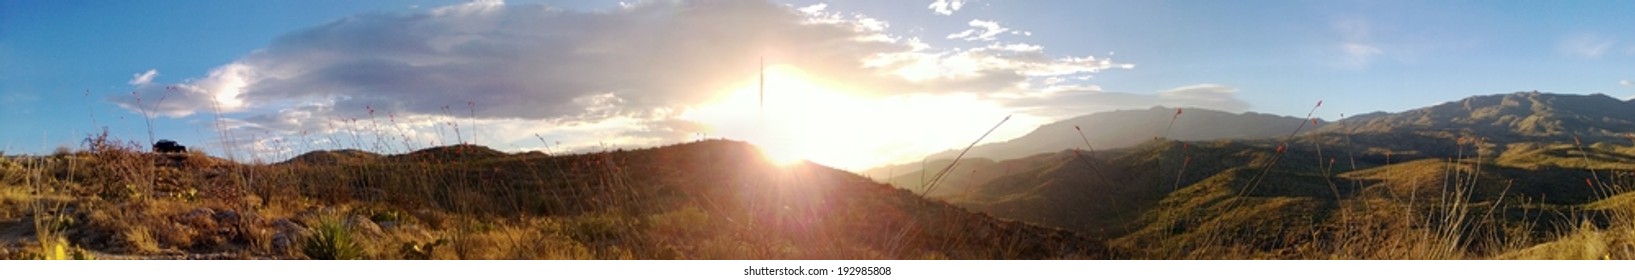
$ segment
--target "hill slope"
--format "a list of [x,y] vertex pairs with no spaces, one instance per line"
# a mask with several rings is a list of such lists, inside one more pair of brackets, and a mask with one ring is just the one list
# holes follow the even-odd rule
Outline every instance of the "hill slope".
[[1635,140],[1635,101],[1623,101],[1602,94],[1584,95],[1525,92],[1518,93],[1476,96],[1423,108],[1396,113],[1373,113],[1349,117],[1309,133],[1310,139],[1332,145],[1348,142],[1362,146],[1432,156],[1454,156],[1457,152],[1455,145],[1463,138],[1476,139],[1495,145],[1491,150],[1495,155],[1504,152],[1510,144],[1516,143],[1589,145],[1602,142],[1625,144]]
[[[1191,141],[1226,139],[1251,139],[1287,136],[1294,126],[1309,121],[1303,118],[1254,113],[1244,113],[1236,114],[1206,109],[1153,107],[1145,110],[1124,110],[1095,113],[1043,125],[1023,136],[1003,142],[978,145],[967,152],[966,157],[999,160],[1022,158],[1042,153],[1052,153],[1075,148],[1103,150],[1133,146],[1160,137],[1174,140]],[[958,155],[959,150],[952,150],[930,155],[930,159],[949,159]],[[1092,147],[1085,147],[1086,138]],[[1319,120],[1318,126],[1327,124]],[[1078,133],[1083,130],[1083,137]]]
[[[1291,143],[1279,138],[1208,141],[1154,141],[1128,148],[1095,151],[1061,151],[990,163],[980,160],[954,174],[981,174],[940,187],[961,191],[937,196],[948,202],[1001,217],[1078,231],[1115,240],[1114,245],[1158,258],[1463,258],[1489,256],[1544,241],[1576,228],[1577,219],[1601,226],[1616,220],[1591,203],[1625,192],[1631,185],[1607,179],[1635,167],[1635,149],[1618,131],[1629,131],[1630,103],[1599,96],[1521,93],[1478,97],[1395,114],[1381,113],[1349,118],[1296,136]],[[1394,242],[1398,247],[1374,247],[1364,242]],[[1289,135],[1300,123],[1285,125],[1283,135]]]
[[[109,150],[60,156],[17,169],[48,180],[27,182],[63,191],[26,197],[1,209],[0,232],[32,232],[35,224],[15,219],[50,210],[23,207],[47,200],[68,205],[67,212],[53,212],[80,221],[58,231],[73,248],[104,258],[298,258],[569,259],[1071,259],[1116,257],[1101,241],[1070,232],[998,219],[932,200],[840,170],[808,164],[779,167],[767,161],[754,146],[742,142],[706,141],[657,148],[576,155],[504,154],[478,146],[439,147],[403,155],[380,156],[350,151],[313,153],[276,165],[153,165],[152,155],[129,150]],[[302,241],[327,232],[334,227],[354,237],[357,253],[335,256],[336,249]],[[0,239],[0,257],[19,258],[38,247],[32,235],[7,235]],[[8,174],[0,184],[8,194],[21,183]],[[70,174],[65,168],[121,171]]]

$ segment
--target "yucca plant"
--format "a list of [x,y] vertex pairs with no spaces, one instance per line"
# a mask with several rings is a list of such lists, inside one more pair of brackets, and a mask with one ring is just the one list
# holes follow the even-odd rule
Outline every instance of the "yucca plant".
[[355,260],[362,259],[364,254],[362,246],[354,238],[351,228],[340,217],[330,216],[320,219],[313,229],[312,235],[306,239],[302,246],[302,251],[309,259],[320,260]]

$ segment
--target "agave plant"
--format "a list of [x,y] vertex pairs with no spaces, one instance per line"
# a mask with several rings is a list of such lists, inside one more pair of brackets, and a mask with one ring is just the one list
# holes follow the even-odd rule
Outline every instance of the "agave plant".
[[333,216],[321,218],[313,229],[314,233],[303,242],[302,251],[308,258],[316,260],[357,260],[363,258],[363,248],[354,238],[352,230],[343,219]]

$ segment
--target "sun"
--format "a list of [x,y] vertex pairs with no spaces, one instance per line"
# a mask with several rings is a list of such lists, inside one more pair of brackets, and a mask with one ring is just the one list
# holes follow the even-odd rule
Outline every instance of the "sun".
[[846,143],[855,142],[858,135],[844,134],[846,124],[851,122],[846,115],[847,108],[857,108],[865,104],[866,100],[814,81],[799,69],[783,65],[770,65],[765,72],[765,95],[763,99],[759,77],[737,86],[722,99],[691,111],[685,117],[702,121],[713,126],[739,129],[732,136],[756,144],[768,160],[779,165],[788,165],[809,160],[832,164],[853,161],[858,151],[847,149]]
[[798,149],[792,149],[772,147],[765,147],[761,147],[761,152],[765,159],[778,166],[789,166],[808,161],[809,156],[801,155]]
[[862,169],[924,155],[968,142],[1007,113],[999,106],[981,102],[974,97],[900,94],[891,96],[871,96],[859,93],[843,81],[831,81],[787,65],[768,65],[765,71],[765,95],[762,99],[760,75],[751,76],[722,92],[719,99],[689,109],[680,117],[712,127],[711,136],[743,140],[758,146],[768,161],[781,165],[788,165],[807,161],[841,169]]

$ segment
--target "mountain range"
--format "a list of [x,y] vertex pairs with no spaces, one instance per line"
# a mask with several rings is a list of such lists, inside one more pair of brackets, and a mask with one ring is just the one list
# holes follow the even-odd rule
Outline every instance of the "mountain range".
[[[1522,92],[1475,97],[1402,112],[1358,115],[1330,123],[1256,114],[1227,114],[1186,107],[1169,134],[1203,138],[1220,134],[1219,139],[1153,139],[1147,132],[1162,131],[1174,110],[1162,109],[1094,114],[1044,126],[1024,137],[984,147],[1015,147],[1021,143],[1056,143],[1045,152],[999,160],[965,158],[929,193],[920,178],[942,171],[952,160],[927,161],[928,172],[903,171],[917,166],[886,167],[898,175],[881,181],[997,217],[1062,228],[1110,239],[1113,245],[1165,258],[1310,258],[1316,256],[1371,258],[1394,256],[1412,248],[1377,248],[1343,241],[1388,234],[1405,244],[1449,243],[1443,253],[1468,257],[1501,252],[1500,247],[1526,245],[1577,228],[1577,221],[1606,227],[1609,215],[1603,201],[1621,194],[1633,183],[1629,171],[1635,168],[1635,103],[1605,96]],[[1146,141],[1125,148],[1089,150],[1071,127],[1076,121],[1087,135],[1109,124],[1142,123],[1158,128],[1132,129]],[[1227,124],[1255,133],[1223,134],[1221,130],[1185,133],[1181,121],[1194,116],[1209,117],[1191,124]],[[1350,244],[1325,248],[1301,248],[1302,244]],[[1027,148],[989,149],[985,156]],[[881,168],[864,173],[880,179]],[[1129,116],[1140,116],[1143,121],[1118,121]]]
[[[1288,135],[1291,130],[1288,125],[1306,122],[1306,118],[1254,113],[1234,113],[1198,108],[1181,108],[1154,107],[1144,110],[1123,110],[1095,113],[1043,125],[1020,137],[1002,142],[978,145],[966,153],[966,157],[1000,160],[1015,159],[1043,153],[1074,149],[1110,149],[1128,147],[1158,138],[1186,141],[1229,139],[1254,139]],[[950,150],[930,155],[929,159],[953,159],[961,150]],[[1318,120],[1316,127],[1325,126],[1326,122]]]
[[753,144],[724,140],[699,141],[659,147],[578,154],[507,153],[476,145],[452,145],[387,156],[363,150],[315,151],[275,164],[244,164],[196,153],[158,156],[104,135],[86,140],[93,149],[1,159],[0,258],[469,259],[1470,259],[1635,258],[1635,138],[1635,103],[1605,96],[1521,92],[1479,96],[1402,112],[1365,114],[1330,122],[1305,118],[1167,108],[1099,113],[1046,125],[1018,139],[975,147],[964,159],[932,154],[927,161],[855,174],[807,162],[775,165]]
[[[1153,107],[1145,110],[1123,110],[1095,113],[1043,125],[1018,138],[974,146],[964,156],[935,195],[940,195],[1014,171],[1014,164],[998,169],[983,168],[996,162],[1024,158],[1041,154],[1078,149],[1093,153],[1098,150],[1124,148],[1161,138],[1188,141],[1226,139],[1257,139],[1290,135],[1291,126],[1310,122],[1309,119],[1256,113],[1232,113],[1206,109]],[[949,150],[927,156],[924,161],[882,166],[864,170],[859,174],[899,186],[920,186],[952,163],[962,150]],[[1311,123],[1318,127],[1325,126],[1327,122],[1319,120]]]

